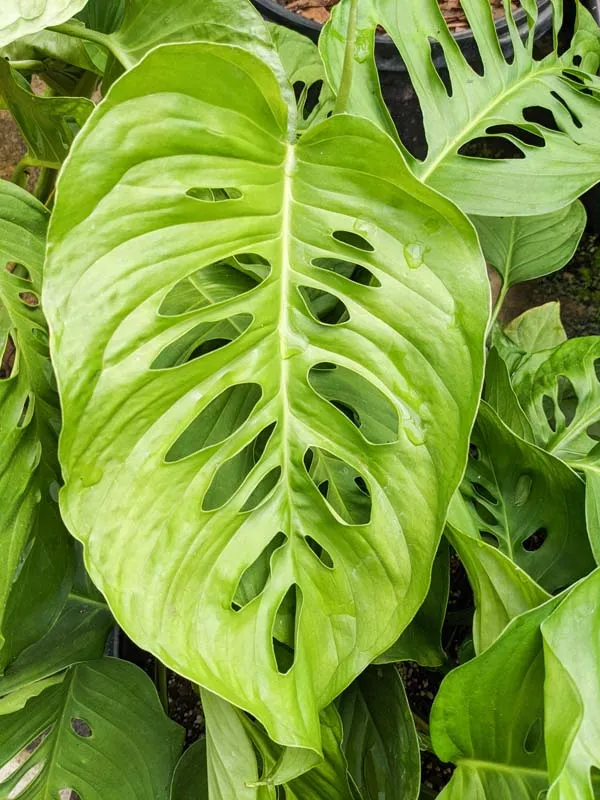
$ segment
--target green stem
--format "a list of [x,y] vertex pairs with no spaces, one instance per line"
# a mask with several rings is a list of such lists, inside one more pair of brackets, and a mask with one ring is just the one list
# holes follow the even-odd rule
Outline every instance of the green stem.
[[26,186],[29,175],[27,170],[31,165],[25,156],[24,158],[19,161],[14,170],[12,176],[12,182],[23,188],[27,187]]
[[58,25],[49,27],[46,29],[54,32],[67,35],[97,44],[109,50],[120,63],[127,69],[131,68],[136,63],[128,54],[121,50],[115,42],[112,36],[94,30],[78,24],[68,22]]
[[44,62],[37,60],[17,60],[13,61],[8,61],[10,67],[16,70],[26,72],[39,72],[44,71],[45,67]]
[[58,170],[46,167],[42,167],[38,178],[34,192],[35,196],[44,204],[47,204],[53,193]]
[[156,665],[156,679],[157,687],[162,706],[166,714],[169,715],[168,684],[168,671],[166,666],[157,660]]
[[494,305],[489,325],[488,334],[490,334],[497,320],[507,295],[510,287],[504,282],[503,282],[498,296]]
[[356,43],[358,24],[358,0],[349,0],[349,16],[346,40],[346,46],[342,74],[336,102],[334,112],[335,114],[346,113],[350,97],[354,72],[355,61]]

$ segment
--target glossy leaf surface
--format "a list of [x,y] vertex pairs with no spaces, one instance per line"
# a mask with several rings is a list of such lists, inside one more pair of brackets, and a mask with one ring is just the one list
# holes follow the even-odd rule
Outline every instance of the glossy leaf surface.
[[[215,45],[173,45],[157,49],[118,82],[77,141],[60,181],[52,229],[45,299],[52,319],[54,358],[66,417],[60,453],[67,483],[61,506],[72,532],[85,543],[90,573],[128,634],[170,666],[257,716],[278,743],[319,748],[319,713],[377,656],[394,642],[423,602],[448,502],[461,474],[467,439],[480,386],[488,285],[470,223],[449,203],[414,180],[393,144],[367,120],[337,116],[310,130],[296,146],[288,140],[288,107],[269,68],[241,49]],[[315,458],[328,461],[335,477],[323,481],[310,475]],[[93,312],[80,302],[82,294],[94,298]],[[188,311],[180,313],[182,297],[190,294]],[[197,81],[197,74],[212,74],[211,82]],[[293,651],[272,643],[291,640]],[[252,594],[236,593],[251,584]]]
[[174,773],[171,788],[170,800],[209,800],[208,785],[207,750],[206,739],[203,737],[191,745],[184,753],[178,763]]
[[[578,32],[562,56],[555,49],[539,61],[533,56],[534,28],[523,43],[514,18],[508,19],[514,57],[509,62],[500,49],[489,0],[463,0],[462,5],[473,31],[483,68],[481,74],[467,62],[447,25],[437,0],[405,0],[401,6],[394,0],[362,0],[358,5],[357,35],[354,56],[354,80],[348,109],[368,116],[393,135],[389,115],[378,97],[377,75],[373,61],[373,39],[378,24],[392,37],[407,67],[421,107],[428,148],[426,160],[409,159],[418,177],[454,200],[469,214],[523,216],[546,213],[567,205],[600,179],[600,104],[598,79],[581,68],[590,60],[597,64],[598,41],[584,32]],[[351,0],[343,0],[333,14],[321,45],[332,86],[339,87]],[[441,49],[450,76],[444,81],[432,61],[432,47]],[[480,148],[476,156],[472,144],[484,140],[488,150],[499,144],[504,158],[491,158]],[[562,24],[562,0],[553,0],[553,33],[557,36]],[[536,3],[526,0],[520,4],[533,22],[537,14]],[[527,186],[527,192],[515,191],[515,186]],[[588,21],[582,10],[580,28]]]
[[183,744],[183,730],[165,716],[151,681],[142,671],[130,664],[112,659],[101,659],[74,666],[41,693],[30,698],[21,710],[6,714],[0,706],[0,797],[27,800],[43,797],[60,798],[70,790],[85,800],[168,800],[171,777]]
[[49,26],[63,23],[82,9],[88,0],[4,0],[0,9],[0,46],[6,45],[21,37],[41,30]]
[[498,417],[488,404],[483,401],[472,437],[471,455],[461,490],[469,505],[473,520],[483,539],[495,545],[546,590],[551,591],[564,587],[586,574],[594,567],[587,538],[584,511],[584,484],[572,470],[558,459],[518,437]]

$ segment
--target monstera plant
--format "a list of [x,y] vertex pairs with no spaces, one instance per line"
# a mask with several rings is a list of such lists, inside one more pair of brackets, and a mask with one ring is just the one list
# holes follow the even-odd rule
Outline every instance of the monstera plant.
[[[479,72],[462,55],[435,0],[341,0],[317,47],[289,30],[268,27],[246,0],[11,2],[0,13],[0,96],[27,144],[13,181],[0,183],[0,464],[0,487],[0,797],[74,800],[396,800],[436,796],[421,767],[420,749],[457,766],[443,798],[594,798],[593,769],[600,768],[595,659],[600,507],[598,349],[594,336],[567,341],[554,304],[531,310],[505,327],[497,323],[511,286],[562,269],[577,248],[586,220],[578,196],[600,179],[600,32],[579,3],[568,27],[560,0],[552,0],[552,43],[541,56],[534,48],[538,10],[533,0],[505,8],[512,53],[501,50],[488,0],[462,0],[482,60]],[[429,154],[422,162],[409,152],[381,100],[373,44],[381,24],[401,53],[422,108]],[[192,685],[201,702],[206,734],[183,750],[184,731],[170,718],[169,673]],[[447,673],[428,724],[404,690],[402,661]],[[451,553],[453,574],[464,567],[473,596],[470,635],[447,614]],[[157,688],[106,636],[119,628],[154,660]],[[486,261],[502,283],[492,311]],[[484,139],[515,147],[517,158],[487,151]],[[431,42],[442,48],[446,66],[434,67]],[[446,633],[465,640],[457,658]]]

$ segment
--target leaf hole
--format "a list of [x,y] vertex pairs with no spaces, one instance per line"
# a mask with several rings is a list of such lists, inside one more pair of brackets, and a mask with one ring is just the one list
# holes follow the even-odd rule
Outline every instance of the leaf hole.
[[15,363],[16,349],[13,338],[8,334],[4,342],[4,346],[0,360],[0,380],[6,380],[11,377]]
[[169,463],[176,462],[193,454],[225,441],[237,431],[248,419],[262,395],[261,386],[255,383],[237,384],[226,389],[210,402],[179,436],[166,454],[165,461]]
[[523,111],[523,117],[525,121],[536,124],[553,131],[562,132],[553,112],[548,108],[541,106],[527,106]]
[[600,383],[600,358],[598,358],[594,360],[593,365],[596,378]]
[[237,200],[243,198],[243,193],[237,188],[191,187],[186,193],[187,196],[195,200],[206,202],[212,202],[216,203],[231,200]]
[[19,293],[19,297],[23,304],[28,308],[33,309],[38,308],[40,304],[39,297],[35,293],[27,291]]
[[37,736],[33,740],[6,763],[0,767],[0,784],[4,784],[24,766],[52,732],[54,725],[50,725]]
[[302,597],[300,587],[296,584],[292,584],[287,591],[278,608],[273,626],[272,641],[273,651],[277,669],[280,674],[288,674],[294,665],[297,629],[297,621],[301,607]]
[[311,536],[308,535],[304,537],[305,543],[322,564],[330,569],[334,567],[334,563],[332,558],[328,551]]
[[279,483],[282,472],[281,467],[277,466],[272,469],[264,476],[256,487],[249,496],[241,510],[242,514],[255,510],[261,503],[265,501]]
[[76,791],[71,788],[67,788],[60,789],[59,794],[59,800],[81,800],[80,795]]
[[540,549],[543,545],[547,538],[548,533],[546,528],[540,528],[523,541],[522,546],[528,552],[534,552]]
[[480,457],[479,449],[478,448],[475,444],[471,443],[469,446],[469,457],[473,460],[477,461]]
[[72,729],[79,737],[84,738],[88,738],[92,736],[92,730],[88,723],[86,723],[83,719],[79,718],[72,718],[70,723]]
[[341,243],[365,252],[374,252],[375,248],[365,237],[355,232],[339,230],[338,231],[334,231],[332,235],[335,240]]
[[254,319],[252,315],[245,313],[241,313],[222,320],[200,323],[165,347],[155,359],[151,365],[151,369],[157,370],[173,368],[196,360],[204,356],[221,349],[232,343],[248,329]]
[[20,779],[6,796],[7,800],[16,800],[27,792],[27,791],[33,784],[45,767],[45,760],[42,760],[31,767]]
[[350,317],[347,307],[341,300],[331,293],[305,286],[298,286],[298,290],[310,314],[316,321],[326,325],[338,325],[348,321]]
[[557,386],[558,406],[564,418],[565,426],[568,427],[574,419],[576,413],[578,402],[578,398],[574,387],[569,378],[563,375],[559,375],[557,381]]
[[309,383],[318,395],[347,417],[369,444],[389,444],[397,441],[399,434],[399,415],[393,403],[376,387],[371,382],[352,370],[340,366],[324,369],[323,363],[313,366],[310,370],[308,376]]
[[19,428],[23,428],[27,426],[31,420],[33,413],[33,407],[32,398],[31,394],[27,394],[23,406],[17,426]]
[[430,57],[431,63],[437,74],[440,82],[443,86],[448,96],[452,97],[453,93],[453,89],[451,77],[448,69],[446,60],[443,49],[439,41],[432,37],[428,37],[430,49]]
[[486,133],[490,135],[505,135],[513,138],[517,140],[517,144],[520,142],[526,145],[539,148],[545,147],[546,143],[542,136],[522,126],[516,125],[508,124],[506,125],[493,125],[486,129]]
[[556,432],[556,419],[555,406],[554,402],[551,397],[547,395],[543,395],[542,400],[542,407],[547,420],[549,426],[552,432]]
[[483,530],[479,532],[483,541],[492,546],[496,548],[500,548],[500,542],[498,536],[489,531]]
[[271,263],[256,253],[242,253],[235,256],[212,263],[203,267],[174,284],[161,302],[158,312],[161,316],[178,316],[216,304],[228,301],[251,291],[263,282],[271,271]]
[[495,136],[485,136],[474,138],[460,147],[457,151],[459,155],[464,157],[488,160],[507,159],[513,160],[522,159],[526,157],[524,152],[513,142],[505,137]]
[[586,433],[588,437],[597,442],[600,441],[600,422],[598,422],[593,424],[586,429]]
[[493,505],[497,505],[497,498],[485,487],[482,484],[474,482],[472,485],[477,495]]
[[270,574],[271,558],[275,552],[286,544],[287,536],[282,532],[278,532],[264,548],[254,561],[244,570],[238,582],[231,605],[232,610],[239,612],[263,592],[267,584]]
[[484,524],[494,526],[498,524],[498,522],[496,518],[490,510],[484,505],[478,501],[473,498],[471,502],[475,511],[481,520]]
[[7,271],[16,277],[26,281],[32,282],[31,274],[27,267],[19,263],[7,263],[5,267],[6,271]]
[[531,725],[524,739],[523,746],[526,753],[532,754],[536,751],[540,744],[542,739],[542,722],[540,718],[537,718]]
[[369,269],[361,265],[351,262],[339,259],[331,258],[316,258],[311,262],[315,267],[335,273],[357,284],[376,288],[380,288],[382,284]]
[[365,525],[370,522],[372,510],[372,499],[365,479],[352,466],[328,451],[317,447],[307,449],[304,460],[305,467],[312,481],[317,488],[329,508],[346,523],[350,525]]
[[568,113],[574,126],[581,130],[583,126],[582,122],[572,110],[568,104],[561,95],[554,91],[549,92],[553,98],[554,97]]
[[212,511],[223,506],[229,502],[243,484],[254,467],[261,459],[277,423],[272,423],[260,432],[251,443],[246,446],[237,454],[219,466],[203,498],[202,507],[203,511]]

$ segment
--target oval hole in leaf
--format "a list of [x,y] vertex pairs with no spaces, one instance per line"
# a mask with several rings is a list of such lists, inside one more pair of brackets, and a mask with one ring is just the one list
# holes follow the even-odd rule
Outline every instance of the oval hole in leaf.
[[551,397],[547,395],[543,395],[542,400],[542,404],[543,410],[550,428],[554,433],[556,430],[556,421],[555,406],[554,402]]
[[522,110],[524,120],[557,132],[561,132],[561,128],[560,128],[553,112],[548,108],[540,106],[529,106]]
[[472,486],[476,493],[482,498],[493,505],[497,505],[497,500],[491,492],[487,489],[482,484],[474,482]]
[[198,187],[192,187],[185,193],[190,198],[204,202],[221,202],[231,200],[237,200],[242,198],[243,194],[240,189],[236,188]]
[[310,550],[319,560],[322,564],[330,569],[334,567],[334,563],[332,558],[328,551],[312,537],[307,535],[304,539]]
[[[203,511],[211,511],[226,505],[242,485],[253,468],[261,459],[268,442],[277,424],[273,423],[260,432],[254,440],[241,451],[219,467],[203,499],[202,506]],[[257,486],[253,493],[257,491]]]
[[363,266],[355,263],[339,259],[331,258],[314,258],[311,263],[316,267],[335,273],[355,283],[376,288],[380,288],[382,284],[374,275],[370,270]]
[[251,565],[246,568],[240,577],[231,605],[232,609],[238,612],[263,592],[270,575],[270,563],[272,554],[287,542],[287,536],[282,532],[278,532],[271,540]]
[[574,418],[576,413],[578,402],[578,398],[574,387],[569,378],[563,375],[559,375],[557,380],[558,386],[558,401],[559,407],[565,419],[565,426],[569,426]]
[[209,403],[206,407],[180,435],[166,454],[165,461],[169,463],[175,462],[207,448],[223,442],[236,432],[247,420],[260,399],[262,392],[260,385],[253,383],[246,383],[227,388]]
[[17,424],[17,427],[22,428],[26,427],[32,419],[33,414],[33,410],[32,395],[27,393],[21,413],[20,418]]
[[542,736],[542,726],[541,719],[537,718],[530,727],[524,739],[523,746],[526,753],[531,754],[535,752],[541,742]]
[[347,231],[339,230],[332,233],[333,238],[340,243],[348,245],[356,249],[367,252],[374,252],[375,248],[364,236],[352,231]]
[[310,478],[318,489],[328,505],[345,523],[352,525],[366,525],[371,521],[372,501],[365,479],[354,468],[341,459],[321,448],[314,447],[309,449],[305,455],[304,463]]
[[586,429],[586,433],[588,437],[595,441],[600,441],[600,421],[590,426]]
[[266,474],[248,498],[240,512],[244,513],[255,510],[271,493],[277,485],[281,477],[281,466],[274,467],[267,475]]
[[254,319],[251,314],[241,313],[228,318],[216,321],[201,323],[165,347],[152,363],[151,368],[155,370],[173,368],[193,361],[203,356],[223,348],[230,344],[246,331]]
[[492,546],[500,549],[500,542],[498,537],[494,534],[489,531],[483,530],[479,532],[483,541]]
[[35,293],[31,292],[19,292],[19,297],[23,304],[28,308],[33,309],[39,307],[40,303],[39,298]]
[[474,138],[460,147],[457,151],[459,155],[464,157],[490,160],[503,159],[525,159],[525,153],[514,143],[505,137],[495,136],[485,136]]
[[293,584],[289,588],[281,602],[276,614],[272,634],[272,645],[277,669],[280,674],[287,674],[292,669],[295,659],[296,633],[296,621],[300,611],[302,600],[302,594],[300,588],[297,584]]
[[479,460],[480,456],[478,447],[476,445],[471,443],[469,446],[469,457],[475,461]]
[[73,731],[79,736],[83,738],[88,738],[92,736],[92,730],[90,726],[82,719],[78,718],[72,718],[70,723]]
[[484,505],[478,501],[472,498],[471,502],[474,509],[477,514],[481,520],[484,524],[493,526],[497,525],[497,519],[489,509]]
[[533,484],[531,477],[529,475],[523,474],[518,479],[515,487],[514,498],[514,505],[518,507],[524,506],[530,496]]
[[337,325],[348,321],[350,317],[347,307],[341,300],[331,293],[305,286],[298,286],[298,290],[309,312],[314,319],[322,324],[331,325]]
[[18,770],[22,768],[52,732],[54,725],[50,725],[37,736],[24,748],[20,751],[6,763],[0,766],[0,785],[9,780]]
[[0,380],[6,380],[11,377],[14,365],[16,352],[14,341],[10,335],[8,335],[5,340],[4,347],[0,360]]
[[399,433],[399,418],[397,410],[389,399],[369,381],[354,371],[340,366],[324,369],[323,363],[312,366],[308,376],[309,383],[318,395],[338,409],[357,427],[364,438],[372,444],[389,444],[397,441]]
[[80,795],[76,791],[69,787],[64,787],[66,788],[61,789],[59,793],[59,800],[81,800]]
[[34,782],[43,770],[45,766],[45,760],[42,760],[30,768],[20,779],[6,796],[7,800],[15,800],[25,794],[27,790]]
[[548,533],[546,528],[540,528],[523,541],[523,549],[529,552],[534,552],[540,549],[543,545],[547,538]]
[[260,284],[270,274],[271,266],[267,260],[256,254],[250,253],[243,253],[207,265],[174,284],[161,303],[158,312],[160,316],[178,316],[232,299],[250,291]]

